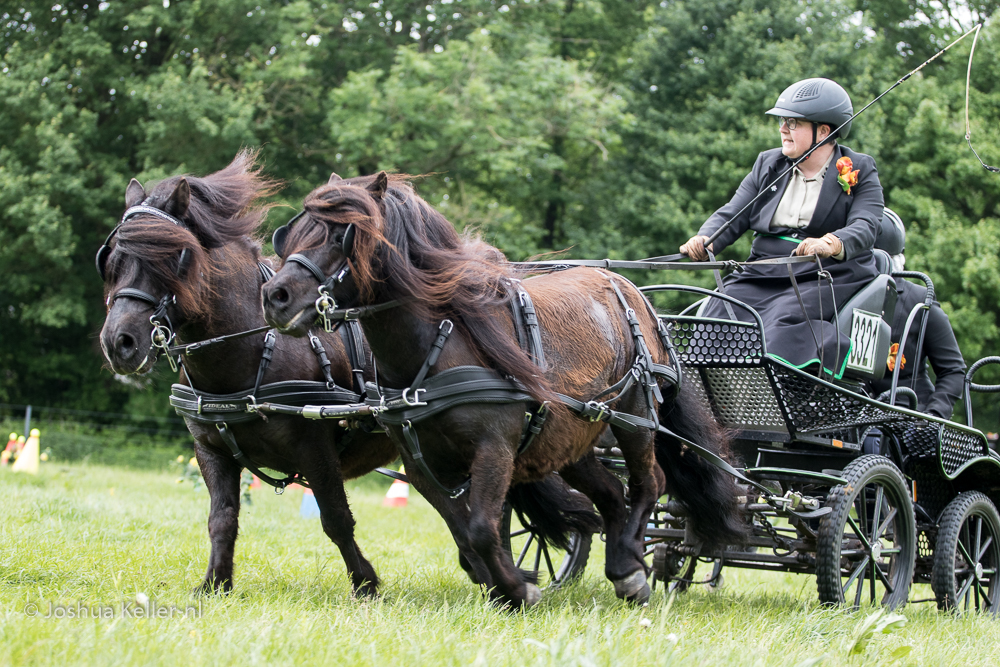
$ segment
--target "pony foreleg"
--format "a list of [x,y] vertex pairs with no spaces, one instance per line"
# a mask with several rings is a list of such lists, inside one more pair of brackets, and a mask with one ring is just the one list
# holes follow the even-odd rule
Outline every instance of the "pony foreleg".
[[354,532],[356,523],[350,508],[338,460],[335,454],[323,454],[312,458],[307,464],[303,461],[303,472],[313,492],[320,511],[321,524],[325,533],[338,548],[343,558],[350,577],[354,594],[359,597],[373,597],[377,595],[379,580],[373,566],[364,556],[356,541]]
[[490,591],[490,597],[511,608],[531,607],[541,599],[541,591],[535,584],[528,582],[526,576],[515,567],[509,551],[503,549],[499,531],[503,505],[509,489],[514,467],[513,454],[507,446],[487,443],[478,447],[470,469],[472,483],[469,492],[470,519],[469,524],[469,541],[476,554],[483,560],[493,579],[494,586]]
[[469,523],[468,508],[463,497],[452,501],[424,476],[407,452],[403,451],[401,455],[407,471],[407,477],[413,486],[438,512],[448,527],[459,551],[459,564],[473,583],[488,588],[493,587],[492,579],[484,562],[472,549],[468,541]]
[[196,594],[219,592],[229,592],[232,588],[234,551],[238,532],[238,522],[241,468],[233,458],[207,446],[199,439],[195,439],[195,454],[210,497],[211,506],[208,521],[208,528],[211,544],[209,562],[204,581],[194,590]]

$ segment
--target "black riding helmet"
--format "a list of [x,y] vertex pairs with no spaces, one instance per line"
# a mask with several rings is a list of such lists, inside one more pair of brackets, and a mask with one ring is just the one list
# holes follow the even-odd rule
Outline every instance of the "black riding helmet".
[[[774,106],[766,114],[780,117],[799,118],[816,123],[829,125],[833,131],[842,124],[848,122],[839,132],[838,138],[847,138],[851,127],[849,120],[853,114],[853,107],[850,97],[845,89],[834,81],[823,78],[810,78],[793,84],[782,92]],[[815,142],[815,125],[814,127],[814,144]]]

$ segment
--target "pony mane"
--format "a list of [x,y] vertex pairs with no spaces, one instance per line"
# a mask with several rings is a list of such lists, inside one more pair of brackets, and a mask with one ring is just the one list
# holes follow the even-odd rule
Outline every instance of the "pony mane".
[[[168,199],[183,177],[190,187],[191,195],[188,210],[180,218],[184,226],[179,227],[152,216],[138,214],[120,228],[114,239],[114,249],[107,263],[109,288],[125,281],[134,282],[140,273],[176,296],[178,305],[186,317],[207,319],[211,316],[209,299],[214,293],[212,288],[213,278],[233,270],[239,259],[225,252],[219,261],[212,262],[208,251],[237,243],[259,258],[260,244],[253,237],[263,222],[271,205],[260,201],[278,190],[278,183],[262,176],[257,150],[244,149],[224,169],[204,177],[181,175],[162,180],[147,195],[147,201],[154,206]],[[191,253],[191,262],[184,278],[177,276],[179,256],[185,248]]]
[[510,313],[511,283],[516,274],[502,253],[473,234],[459,234],[451,223],[416,193],[407,175],[390,175],[384,193],[374,192],[380,176],[368,176],[331,182],[313,191],[305,200],[304,209],[319,225],[298,225],[289,236],[288,245],[294,248],[313,247],[327,242],[331,224],[354,224],[357,228],[351,265],[356,285],[363,299],[370,300],[378,293],[382,298],[403,300],[407,308],[432,324],[448,318],[465,331],[484,365],[520,381],[531,394],[543,401],[552,394],[547,382],[513,336],[504,313]]

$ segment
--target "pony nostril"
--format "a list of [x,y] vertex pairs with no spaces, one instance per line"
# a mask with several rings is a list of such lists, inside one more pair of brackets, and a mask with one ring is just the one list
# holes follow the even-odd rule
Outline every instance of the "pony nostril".
[[116,342],[118,351],[123,357],[127,357],[134,353],[136,349],[136,341],[132,336],[126,333],[122,333],[118,337]]
[[273,304],[283,305],[287,303],[289,299],[289,294],[285,288],[281,287],[274,287],[269,294],[269,299]]

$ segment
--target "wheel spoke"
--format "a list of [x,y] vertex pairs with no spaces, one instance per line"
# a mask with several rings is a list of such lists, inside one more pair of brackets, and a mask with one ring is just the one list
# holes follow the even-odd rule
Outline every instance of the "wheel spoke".
[[872,543],[879,539],[881,532],[878,528],[882,505],[884,501],[884,488],[879,485],[876,495],[875,506],[871,526],[876,529],[871,538]]
[[[851,574],[843,587],[842,591],[846,600],[848,591],[853,583],[864,570],[870,559],[867,555],[864,558]],[[860,591],[863,590],[863,581],[858,588],[859,591],[858,598],[855,603],[855,607],[860,604]]]
[[877,574],[880,570],[877,559],[872,558],[870,564],[872,570],[870,580],[870,601],[873,605],[876,601],[876,584]]
[[515,567],[520,567],[530,547],[532,542],[535,538],[535,536],[532,532],[529,537],[525,544],[522,548],[515,564]]
[[975,582],[975,576],[970,576],[962,585],[956,595],[956,608],[960,606],[961,601],[965,601],[966,608],[968,608],[968,596],[971,585]]
[[985,607],[989,608],[993,608],[993,603],[986,591],[982,586],[981,582],[977,582],[976,586],[980,593],[981,593],[983,602]]
[[875,564],[875,570],[879,578],[887,589],[887,593],[890,594],[894,592],[894,589],[889,580],[887,576],[882,570],[877,562],[873,561]]
[[975,545],[973,551],[975,553],[979,556],[977,559],[977,563],[981,560],[980,550],[982,539],[982,525],[983,521],[982,517],[975,517],[976,523],[976,534]]
[[514,531],[510,533],[510,537],[517,537],[519,536],[530,532],[530,529],[524,528],[521,529],[516,531]]
[[993,536],[987,536],[987,539],[978,552],[977,562],[982,562],[985,555],[987,551],[991,545],[993,540]]
[[864,533],[855,521],[853,517],[848,516],[848,522],[854,530],[857,538],[861,541],[865,548],[866,553],[869,553],[871,549],[871,545]]
[[545,542],[543,538],[539,536],[538,541],[539,546],[536,550],[533,569],[534,572],[539,572],[542,553],[544,546]]
[[964,545],[960,539],[957,543],[958,549],[967,563],[970,568],[974,570],[976,565],[978,561],[973,559],[969,553],[967,549],[965,543]]
[[556,577],[556,573],[551,560],[547,546],[547,543],[543,540],[540,541],[541,551],[543,552],[545,561],[547,566],[550,578],[550,581],[555,581]]
[[895,508],[890,507],[890,511],[888,515],[883,522],[879,527],[875,537],[876,540],[881,538],[889,526],[889,525],[895,518],[898,512]]

